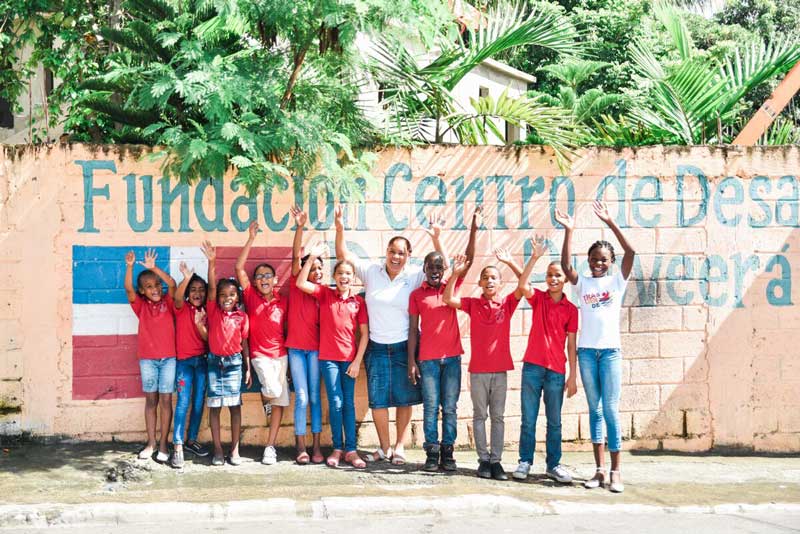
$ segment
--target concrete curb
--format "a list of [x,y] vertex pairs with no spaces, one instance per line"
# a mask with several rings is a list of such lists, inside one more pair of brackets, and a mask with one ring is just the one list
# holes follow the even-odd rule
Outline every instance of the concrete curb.
[[278,498],[262,500],[233,501],[221,503],[201,503],[173,502],[128,504],[124,503],[7,505],[0,505],[0,528],[43,528],[53,526],[98,526],[140,523],[219,522],[287,520],[298,519],[362,519],[369,516],[404,516],[424,514],[446,517],[464,517],[472,514],[514,516],[597,514],[737,514],[779,512],[800,514],[800,503],[739,504],[735,503],[704,506],[664,506],[641,504],[595,504],[561,501],[534,503],[510,497],[474,494],[455,497],[438,498],[380,497],[328,497],[309,502]]

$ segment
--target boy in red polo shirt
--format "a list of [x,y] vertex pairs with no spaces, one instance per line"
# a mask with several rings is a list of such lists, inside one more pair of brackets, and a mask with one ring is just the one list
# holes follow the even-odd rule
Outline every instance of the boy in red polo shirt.
[[[457,435],[457,414],[456,409],[461,387],[461,357],[463,353],[456,310],[444,303],[443,296],[446,283],[443,279],[446,260],[441,252],[433,251],[425,257],[423,269],[427,278],[422,285],[409,295],[408,377],[415,384],[420,377],[422,381],[424,445],[426,459],[423,469],[432,472],[438,470],[439,466],[446,471],[455,471],[457,466],[453,456],[454,445]],[[480,224],[481,206],[477,206],[473,215],[466,252],[467,270],[457,277],[456,288],[461,286],[474,257],[476,231]],[[438,413],[441,406],[442,413],[442,440],[440,445],[438,437]]]
[[289,406],[289,391],[287,379],[288,365],[287,351],[285,345],[285,329],[288,310],[287,300],[282,298],[275,290],[277,282],[275,270],[270,264],[262,263],[255,267],[253,275],[254,283],[251,283],[245,268],[249,253],[258,231],[258,222],[250,223],[248,239],[237,259],[235,266],[236,275],[243,292],[243,298],[250,325],[248,342],[251,362],[260,382],[262,400],[269,424],[268,440],[262,456],[262,464],[271,465],[277,463],[277,454],[275,446],[284,408]]
[[[525,480],[532,464],[536,439],[536,425],[540,404],[540,397],[544,399],[547,423],[546,440],[546,475],[560,483],[570,483],[573,477],[560,463],[561,455],[561,413],[564,391],[569,398],[576,393],[576,333],[578,329],[578,311],[562,292],[566,277],[559,262],[553,262],[548,265],[545,280],[547,290],[531,289],[529,283],[524,286],[524,294],[532,308],[532,324],[523,361],[521,392],[522,417],[519,450],[520,455],[519,464],[513,475],[514,479]],[[544,254],[543,241],[536,241],[530,263],[534,263]],[[565,379],[566,370],[565,343],[569,359],[569,376]]]
[[[137,290],[133,285],[133,270],[136,259],[133,251],[129,251],[125,256],[126,270],[124,285],[128,300],[138,319],[137,347],[143,390],[146,399],[145,408],[145,420],[148,443],[138,456],[141,460],[152,457],[156,443],[155,439],[157,415],[157,407],[161,412],[161,429],[156,460],[165,463],[169,458],[167,443],[172,417],[172,394],[175,390],[176,352],[173,297],[176,289],[175,280],[156,265],[157,254],[151,249],[145,253],[145,261],[138,263],[146,269],[137,276]],[[162,281],[167,284],[167,293],[163,294]]]
[[[471,352],[469,368],[470,378],[470,390],[473,403],[473,425],[474,437],[479,458],[478,477],[499,480],[509,480],[501,464],[504,439],[504,414],[507,384],[507,371],[514,369],[510,348],[510,321],[522,295],[521,280],[527,280],[533,265],[521,273],[505,250],[498,249],[496,253],[498,260],[510,266],[520,280],[516,289],[501,300],[498,293],[503,281],[496,266],[483,267],[478,281],[483,294],[478,298],[455,296],[456,278],[468,268],[465,256],[456,257],[452,275],[445,289],[443,300],[452,307],[466,312],[470,317],[470,340]],[[491,453],[488,449],[485,423],[487,415],[491,415]]]

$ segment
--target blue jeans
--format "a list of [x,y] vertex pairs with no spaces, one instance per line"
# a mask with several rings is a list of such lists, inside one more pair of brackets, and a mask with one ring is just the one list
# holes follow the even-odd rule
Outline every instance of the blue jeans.
[[170,394],[175,392],[176,356],[158,359],[140,359],[139,364],[141,376],[143,393],[157,393]]
[[591,441],[595,444],[603,444],[603,423],[605,419],[609,452],[616,452],[621,450],[621,431],[619,417],[619,403],[621,387],[622,363],[620,349],[608,349],[578,348],[577,352],[581,377],[586,395],[589,413]]
[[206,389],[207,369],[206,355],[202,355],[176,361],[176,380],[177,398],[174,417],[173,444],[183,444],[184,431],[187,413],[191,406],[191,412],[187,440],[196,441],[203,412]]
[[519,449],[521,462],[533,463],[533,459],[536,440],[536,423],[540,406],[540,397],[544,399],[546,419],[546,461],[547,469],[551,469],[557,466],[560,462],[562,454],[561,441],[562,436],[561,411],[563,400],[565,380],[565,375],[555,372],[544,367],[526,362],[523,365],[521,383],[521,405],[522,413],[520,442]]
[[289,348],[288,351],[290,372],[295,391],[294,426],[295,436],[305,436],[307,423],[307,407],[311,405],[311,431],[315,434],[320,433],[322,429],[322,416],[320,394],[320,370],[318,356],[318,351]]
[[[325,383],[329,406],[329,421],[332,437],[333,448],[348,452],[356,450],[356,426],[354,396],[355,380],[345,373],[352,362],[324,361],[319,361],[321,370]],[[344,427],[344,444],[342,438],[342,431]]]
[[438,444],[438,415],[440,404],[442,411],[442,445],[454,445],[457,435],[457,418],[456,409],[461,387],[461,356],[453,356],[437,360],[424,360],[418,362],[422,382],[424,443],[425,447]]

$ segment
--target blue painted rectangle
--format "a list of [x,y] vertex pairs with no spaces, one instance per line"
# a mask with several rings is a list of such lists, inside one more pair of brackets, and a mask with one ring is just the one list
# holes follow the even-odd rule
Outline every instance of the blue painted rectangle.
[[[130,250],[134,251],[137,262],[144,261],[145,252],[151,248],[157,253],[156,263],[164,272],[169,272],[170,247],[130,247],[106,246],[90,246],[74,245],[72,266],[73,270],[73,294],[72,303],[77,304],[124,304],[128,302],[124,289],[125,255]],[[134,285],[137,276],[144,268],[137,263],[134,267]]]

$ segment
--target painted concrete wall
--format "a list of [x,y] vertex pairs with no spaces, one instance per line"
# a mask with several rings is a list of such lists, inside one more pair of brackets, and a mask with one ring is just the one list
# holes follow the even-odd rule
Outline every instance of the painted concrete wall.
[[[621,408],[626,448],[706,450],[712,447],[742,447],[773,451],[800,451],[800,314],[797,306],[800,263],[800,148],[651,148],[636,150],[585,150],[565,177],[549,153],[538,148],[520,150],[491,147],[431,147],[381,151],[375,187],[367,192],[367,204],[349,208],[347,240],[353,253],[380,259],[391,235],[404,234],[413,242],[415,259],[431,249],[421,224],[433,208],[442,208],[448,221],[444,242],[451,252],[463,251],[467,240],[467,224],[476,200],[486,207],[485,227],[478,237],[478,265],[493,262],[489,252],[496,246],[509,247],[521,263],[529,252],[521,242],[535,231],[547,233],[554,256],[560,249],[563,231],[554,227],[553,210],[556,205],[577,213],[576,262],[582,266],[589,243],[600,238],[615,240],[591,212],[589,201],[602,196],[639,253],[620,320],[623,341],[624,371]],[[224,249],[222,274],[229,270],[252,217],[266,230],[254,254],[272,259],[285,274],[292,234],[287,207],[297,201],[310,213],[309,227],[332,242],[332,196],[299,181],[249,200],[229,180],[186,187],[160,177],[158,163],[145,159],[139,149],[75,146],[32,149],[5,147],[0,158],[0,432],[74,436],[79,438],[136,440],[143,438],[143,401],[137,388],[137,366],[132,346],[136,318],[115,300],[122,285],[123,251],[130,247],[159,247],[160,262],[173,271],[183,257],[204,269],[197,247],[206,237]],[[564,439],[586,448],[588,425],[583,392],[564,404]],[[506,416],[507,441],[518,441],[520,365],[510,376]],[[260,442],[266,438],[257,394],[245,394],[245,441]],[[362,372],[357,399],[361,445],[375,444]],[[529,308],[521,306],[513,318],[512,351],[520,359],[531,320]],[[470,395],[464,390],[459,403],[459,443],[469,444],[472,424]],[[414,415],[414,443],[422,443],[421,408]],[[280,437],[285,444],[292,440],[291,418],[287,415]],[[476,294],[477,269],[464,292]],[[541,280],[544,260],[534,274]],[[462,335],[470,331],[462,316]],[[201,437],[209,438],[205,422]]]

